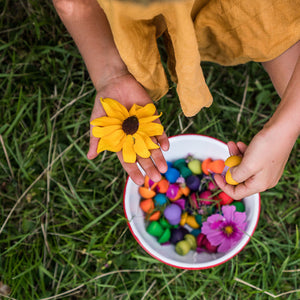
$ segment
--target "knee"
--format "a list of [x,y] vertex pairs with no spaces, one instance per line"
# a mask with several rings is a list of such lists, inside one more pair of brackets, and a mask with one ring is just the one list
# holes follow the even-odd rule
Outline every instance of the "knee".
[[73,18],[85,16],[91,12],[95,6],[96,1],[94,0],[52,0],[56,10],[59,15],[64,17],[68,17],[72,16]]
[[74,6],[76,5],[76,1],[70,0],[53,0],[53,3],[57,12],[59,15],[63,15],[68,16],[73,14],[75,8]]

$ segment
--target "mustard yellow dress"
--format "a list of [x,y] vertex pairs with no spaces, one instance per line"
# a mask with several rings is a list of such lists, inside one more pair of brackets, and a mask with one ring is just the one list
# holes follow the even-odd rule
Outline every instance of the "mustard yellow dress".
[[201,61],[208,61],[227,66],[241,64],[251,61],[261,62],[271,60],[278,56],[294,44],[300,40],[300,0],[185,0],[151,1],[147,4],[139,4],[131,1],[109,0],[97,0],[108,18],[117,48],[130,73],[143,85],[153,100],[157,100],[167,93],[169,87],[157,46],[157,38],[163,35],[168,55],[168,68],[170,72],[172,81],[177,84],[177,91],[182,109],[186,116],[192,116],[199,112],[203,107],[208,107],[212,102],[212,97],[206,84],[200,64]]

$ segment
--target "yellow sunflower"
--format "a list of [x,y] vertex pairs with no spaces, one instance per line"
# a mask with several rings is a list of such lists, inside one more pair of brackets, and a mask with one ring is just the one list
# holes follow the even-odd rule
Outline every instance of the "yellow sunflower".
[[90,124],[94,126],[92,130],[92,135],[100,139],[97,149],[97,153],[107,150],[114,152],[122,151],[124,161],[128,163],[132,163],[136,162],[136,154],[143,158],[148,158],[151,154],[149,150],[159,148],[159,146],[152,141],[150,137],[153,136],[158,136],[162,134],[164,130],[162,124],[152,122],[162,115],[154,115],[156,111],[155,105],[151,103],[144,106],[141,106],[134,104],[129,111],[124,106],[114,99],[108,98],[100,98],[100,101],[107,115],[93,120]]

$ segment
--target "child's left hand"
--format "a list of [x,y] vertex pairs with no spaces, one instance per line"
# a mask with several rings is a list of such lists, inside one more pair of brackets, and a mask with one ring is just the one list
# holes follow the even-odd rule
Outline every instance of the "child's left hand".
[[264,191],[275,186],[278,182],[282,174],[295,140],[286,138],[273,128],[269,127],[261,130],[252,140],[248,147],[243,142],[228,142],[229,154],[242,156],[242,162],[237,166],[230,169],[232,177],[235,181],[239,182],[239,184],[235,186],[226,183],[221,175],[216,175],[215,178],[216,182],[223,191],[234,199],[241,199],[252,194]]

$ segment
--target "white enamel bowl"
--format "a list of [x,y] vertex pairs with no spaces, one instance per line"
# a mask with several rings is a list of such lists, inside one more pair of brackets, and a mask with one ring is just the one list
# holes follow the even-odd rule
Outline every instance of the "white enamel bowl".
[[[236,255],[246,246],[254,232],[259,219],[260,209],[260,194],[255,194],[243,199],[247,216],[247,226],[246,231],[243,237],[236,246],[226,253],[222,253],[210,254],[205,252],[199,253],[191,250],[186,256],[181,256],[176,253],[174,245],[160,245],[155,237],[149,235],[146,231],[143,212],[139,207],[140,197],[138,191],[138,186],[128,177],[124,191],[124,209],[125,215],[128,221],[128,225],[133,235],[142,248],[153,257],[162,262],[171,266],[183,269],[204,269],[213,267],[224,263]],[[170,150],[164,153],[165,159],[171,162],[191,155],[196,158],[203,160],[209,157],[213,159],[221,159],[225,160],[229,155],[228,149],[226,144],[214,138],[206,136],[191,134],[174,136],[169,138],[170,144]]]

